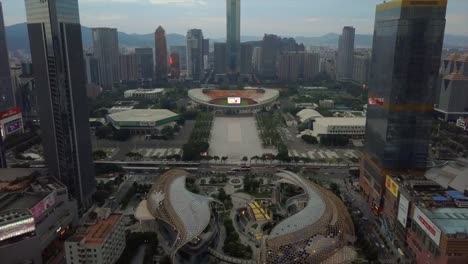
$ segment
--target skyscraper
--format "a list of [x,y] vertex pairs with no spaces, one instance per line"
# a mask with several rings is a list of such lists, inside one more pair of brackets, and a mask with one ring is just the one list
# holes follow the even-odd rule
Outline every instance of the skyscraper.
[[260,47],[256,47],[253,49],[252,62],[253,68],[257,73],[261,71],[261,64],[262,52],[262,48]]
[[240,59],[241,61],[240,28],[240,8],[241,4],[240,0],[226,0],[227,10],[227,55],[226,53],[227,58],[226,62],[227,62],[228,73],[239,73],[241,64]]
[[0,112],[6,111],[6,110],[10,109],[15,106],[15,102],[12,83],[11,76],[9,59],[7,46],[5,32],[5,28],[4,23],[2,6],[0,1]]
[[88,53],[86,54],[85,55],[85,63],[87,79],[87,84],[98,84],[99,82],[99,65],[98,61],[94,56],[92,53]]
[[253,45],[248,43],[242,43],[241,46],[241,58],[240,63],[241,61],[240,70],[241,68],[241,73],[245,74],[249,74],[252,73],[252,69],[253,69],[252,65],[253,49]]
[[180,70],[182,71],[186,71],[187,69],[187,46],[171,46],[170,49],[170,53],[174,52],[178,54],[179,54],[180,64]]
[[200,81],[203,76],[203,62],[204,64],[203,57],[203,35],[202,30],[198,29],[189,29],[187,35],[187,74],[188,78],[190,78],[195,81]]
[[168,69],[168,62],[167,47],[165,31],[162,27],[163,26],[160,26],[156,29],[155,34],[155,59],[156,63],[155,68],[155,76],[156,80],[163,80],[167,79]]
[[86,90],[86,77],[84,63],[80,20],[79,22],[78,0],[51,0],[45,1],[25,0],[29,36],[33,66],[40,105],[40,120],[44,150],[47,166],[69,189],[70,193],[79,203],[81,207],[86,207],[91,204],[91,198],[95,188],[95,175],[92,157]]
[[180,76],[180,57],[178,53],[174,52],[173,51],[170,55],[170,73],[171,79],[178,79]]
[[281,44],[281,40],[278,36],[274,35],[265,34],[263,39],[261,52],[261,74],[263,78],[267,79],[271,79],[275,78],[276,74],[276,66],[277,58],[279,54]]
[[153,78],[154,69],[153,50],[152,48],[136,48],[135,51],[136,57],[136,61],[138,73],[138,78],[149,79]]
[[134,54],[121,54],[119,57],[120,79],[123,80],[137,80],[138,78],[137,70],[136,55]]
[[[0,1],[0,112],[5,111],[15,106],[13,88],[11,79],[10,66],[7,45],[6,41],[4,21],[3,15],[2,5]],[[5,161],[3,142],[2,136],[0,133],[0,168],[6,167],[6,159]]]
[[364,54],[359,54],[361,55],[356,55],[354,56],[353,77],[353,81],[354,81],[360,84],[367,84],[369,75],[370,57]]
[[305,53],[304,56],[304,61],[303,76],[304,80],[312,81],[320,72],[320,54],[318,53]]
[[203,66],[204,70],[209,70],[210,68],[209,60],[209,56],[210,40],[208,39],[204,39],[203,42]]
[[342,35],[339,37],[339,41],[337,59],[337,80],[348,80],[352,79],[353,75],[353,68],[354,50],[355,32],[355,28],[346,25],[343,29]]
[[375,210],[381,210],[385,205],[383,197],[385,190],[385,177],[400,172],[411,173],[415,175],[425,171],[431,132],[431,124],[434,101],[434,93],[441,57],[441,52],[444,38],[445,20],[447,0],[429,1],[404,1],[390,1],[377,5],[371,63],[371,71],[369,83],[369,101],[368,105],[365,149],[361,164],[360,184],[369,202]]
[[99,64],[99,68],[100,84],[105,90],[112,90],[114,83],[120,80],[119,72],[120,74],[119,65],[119,53],[118,34],[116,28],[93,28],[92,32],[94,55],[98,60]]
[[225,74],[226,72],[226,43],[215,43],[214,46],[214,70],[216,74]]

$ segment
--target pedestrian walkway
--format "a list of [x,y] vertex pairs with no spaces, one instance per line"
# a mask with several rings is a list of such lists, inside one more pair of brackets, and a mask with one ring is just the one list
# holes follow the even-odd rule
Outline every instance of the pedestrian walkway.
[[148,160],[157,158],[158,159],[162,159],[169,156],[178,155],[182,155],[182,149],[178,148],[139,148],[141,149],[137,149],[133,152],[136,152],[142,154],[144,159]]
[[295,149],[290,149],[288,154],[292,157],[296,157],[309,158],[313,160],[334,159],[341,159],[345,160],[353,158],[357,159],[360,155],[358,151],[350,149],[339,149],[335,150],[323,149],[318,149],[310,150],[306,152],[302,152]]

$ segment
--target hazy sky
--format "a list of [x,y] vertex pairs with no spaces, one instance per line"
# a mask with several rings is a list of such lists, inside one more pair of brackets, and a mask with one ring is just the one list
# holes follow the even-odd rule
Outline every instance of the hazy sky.
[[[241,35],[261,36],[265,33],[273,33],[285,36],[318,36],[331,32],[339,33],[344,25],[353,25],[359,35],[373,32],[375,5],[384,1],[382,0],[242,0],[241,11],[242,22]],[[79,0],[81,24],[90,27],[102,26],[116,27],[121,31],[128,33],[149,33],[154,31],[158,25],[162,25],[168,33],[176,33],[185,34],[189,28],[201,28],[207,37],[223,37],[225,33],[225,0]],[[468,36],[468,0],[449,0],[446,33]],[[25,22],[24,0],[2,0],[6,25]]]

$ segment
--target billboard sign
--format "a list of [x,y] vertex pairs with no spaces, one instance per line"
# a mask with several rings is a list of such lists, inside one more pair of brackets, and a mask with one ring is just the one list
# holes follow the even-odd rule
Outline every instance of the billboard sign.
[[385,185],[388,190],[396,197],[398,197],[399,187],[397,183],[389,176],[387,174],[386,178]]
[[21,119],[16,119],[18,120],[15,120],[6,124],[5,126],[6,130],[6,134],[8,135],[16,132],[22,129],[22,123]]
[[382,106],[383,105],[385,100],[383,99],[385,98],[379,98],[369,97],[368,103],[370,104],[368,105],[378,105]]
[[409,211],[409,202],[407,198],[400,194],[399,206],[398,211],[397,218],[400,223],[406,228],[407,223],[407,219]]
[[30,210],[35,220],[36,219],[37,219],[45,212],[56,203],[57,197],[56,199],[56,194],[57,193],[53,192],[50,194],[38,203],[33,207]]
[[228,104],[231,105],[237,105],[241,104],[241,98],[239,97],[228,97]]
[[413,221],[415,221],[421,228],[434,242],[437,246],[439,246],[441,234],[441,230],[417,207],[415,207],[413,217]]
[[0,120],[5,119],[9,117],[14,116],[22,113],[21,112],[21,111],[19,107],[14,107],[16,108],[13,108],[4,112],[0,112]]

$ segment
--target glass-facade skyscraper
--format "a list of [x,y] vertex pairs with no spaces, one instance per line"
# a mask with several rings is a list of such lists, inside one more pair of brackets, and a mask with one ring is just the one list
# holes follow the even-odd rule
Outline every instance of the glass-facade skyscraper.
[[377,6],[376,13],[369,87],[369,99],[367,115],[367,125],[364,157],[361,162],[361,186],[376,210],[384,204],[381,198],[384,188],[385,176],[398,172],[413,173],[422,173],[426,168],[431,131],[435,87],[437,79],[445,30],[446,0],[430,1],[389,1]]
[[241,4],[240,0],[226,0],[227,8],[227,40],[226,44],[227,46],[227,61],[226,59],[227,65],[228,73],[239,73],[241,64],[241,50],[240,27],[240,8]]
[[348,80],[352,79],[353,71],[354,48],[355,40],[355,27],[347,26],[343,28],[342,34],[339,38],[337,60],[337,80]]
[[92,157],[86,90],[86,79],[78,5],[78,0],[50,0],[46,1],[30,0],[25,0],[29,36],[34,74],[40,106],[40,120],[45,158],[49,170],[67,186],[72,196],[77,199],[81,207],[86,207],[91,204],[91,198],[95,188],[95,175]]
[[203,63],[204,65],[203,56],[203,35],[202,30],[198,29],[190,29],[187,34],[187,53],[186,51],[187,57],[187,74],[188,78],[190,78],[195,81],[200,81],[203,76],[204,71],[203,70]]
[[158,80],[163,80],[167,79],[168,71],[168,52],[167,48],[166,35],[165,31],[162,26],[160,26],[156,29],[155,34],[155,59],[156,63],[155,68],[155,79]]
[[120,81],[119,47],[118,37],[118,33],[116,28],[93,28],[92,31],[93,46],[94,56],[98,59],[99,65],[99,83],[105,90],[112,91],[114,83]]
[[[5,28],[4,23],[2,5],[0,1],[0,113],[14,107],[15,103],[14,101],[13,88],[11,78],[9,59],[7,46],[6,43]],[[2,135],[0,135],[0,168],[3,168],[7,166],[6,163]]]

